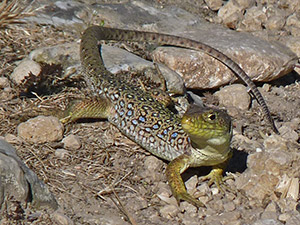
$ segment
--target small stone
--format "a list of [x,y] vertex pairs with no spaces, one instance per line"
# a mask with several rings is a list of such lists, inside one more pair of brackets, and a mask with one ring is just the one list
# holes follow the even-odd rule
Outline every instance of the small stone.
[[235,0],[236,2],[242,10],[244,10],[251,7],[255,5],[256,1],[254,0]]
[[198,183],[198,179],[197,175],[193,175],[195,176],[192,176],[189,180],[185,182],[185,185],[188,191],[193,191],[195,190]]
[[16,67],[11,75],[11,79],[17,84],[21,84],[25,79],[31,73],[36,76],[38,76],[41,71],[41,66],[36,62],[32,60],[26,59],[22,61],[21,62],[17,67]]
[[58,118],[51,116],[45,117],[47,116],[38,116],[20,124],[17,128],[18,136],[24,140],[29,142],[30,143],[41,143],[58,141],[62,139],[64,128]]
[[274,201],[271,201],[267,206],[265,209],[265,211],[273,212],[277,212],[278,211],[278,207]]
[[261,218],[262,219],[266,219],[277,220],[278,216],[276,212],[266,211],[262,213]]
[[62,140],[63,144],[64,142],[64,147],[67,149],[72,150],[76,150],[80,149],[81,145],[81,143],[79,137],[75,135],[71,134],[69,135]]
[[9,80],[5,77],[0,77],[0,89],[2,89],[10,87],[9,82]]
[[180,211],[178,207],[174,205],[168,205],[164,206],[164,207],[160,209],[160,213],[162,217],[169,219],[170,219],[176,216],[180,213]]
[[18,144],[22,142],[22,140],[18,137],[12,134],[6,134],[4,140],[11,144]]
[[218,13],[218,17],[222,19],[223,23],[224,24],[228,27],[232,29],[234,29],[237,27],[237,23],[242,19],[243,15],[242,9],[239,6],[235,1],[231,0],[232,1],[228,1],[224,6],[219,9]]
[[55,152],[55,156],[56,156],[61,159],[65,159],[68,154],[69,156],[69,152],[67,150],[63,149],[57,149]]
[[193,205],[185,201],[184,201],[180,203],[180,210],[185,212],[191,215],[191,216],[194,215],[196,216],[197,211],[198,211],[197,207],[196,207]]
[[57,211],[55,211],[52,215],[52,219],[59,225],[72,225],[74,224],[72,220],[62,213]]
[[287,141],[283,138],[278,135],[272,135],[266,138],[265,139],[263,144],[267,152],[268,151],[287,151],[288,147],[287,146]]
[[278,218],[280,221],[285,222],[292,216],[288,213],[282,213],[284,214],[280,214]]
[[151,155],[151,156],[146,157],[145,161],[144,162],[145,168],[149,171],[155,171],[157,172],[162,166],[162,161],[156,157]]
[[300,28],[300,15],[296,13],[293,13],[293,14],[289,16],[286,20],[286,26],[288,27],[293,26],[299,28]]
[[207,183],[208,182],[205,182],[203,183],[199,186],[197,188],[197,194],[198,192],[200,196],[204,196],[208,194],[210,192],[210,188]]
[[250,102],[250,97],[245,86],[240,84],[233,84],[220,89],[220,90],[215,93],[214,95],[218,97],[220,104],[225,106],[228,107],[233,107],[237,108],[241,110],[246,110],[249,108]]
[[207,5],[211,10],[215,11],[219,10],[222,6],[223,5],[223,1],[221,0],[204,0]]
[[281,137],[282,137],[288,140],[295,142],[299,139],[298,133],[290,126],[289,127],[289,123],[286,125],[284,125],[279,128],[279,133],[280,131]]
[[252,224],[255,225],[284,225],[276,219],[261,219],[256,221]]
[[271,90],[271,85],[267,83],[265,83],[264,85],[263,83],[262,89],[263,91],[268,92]]
[[299,195],[299,178],[292,178],[291,181],[290,186],[287,193],[287,197],[291,197],[292,199],[297,200]]
[[232,202],[228,202],[224,204],[224,208],[226,212],[230,212],[235,210],[236,208],[235,204]]
[[246,10],[246,13],[243,20],[241,21],[239,26],[239,30],[248,31],[253,31],[262,30],[262,24],[263,24],[267,21],[267,17],[263,11],[261,7],[254,6],[249,9]]
[[272,30],[281,30],[285,24],[285,20],[284,18],[277,15],[275,16],[273,16],[269,18],[268,19],[265,25],[267,29]]
[[232,221],[236,221],[240,219],[241,217],[241,213],[238,211],[234,211],[230,212],[224,212],[220,217],[220,222],[223,224],[227,224]]

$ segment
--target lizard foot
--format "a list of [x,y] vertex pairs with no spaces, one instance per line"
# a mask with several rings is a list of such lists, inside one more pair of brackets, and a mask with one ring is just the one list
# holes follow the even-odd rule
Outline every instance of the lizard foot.
[[224,177],[223,176],[223,169],[219,168],[213,168],[209,174],[200,178],[201,181],[209,180],[208,183],[209,187],[210,186],[213,184],[215,184],[221,193],[223,194],[225,193],[224,189],[228,191],[233,192],[233,191],[229,186],[225,184],[225,181],[229,179],[233,179],[233,177],[232,175]]
[[174,192],[174,196],[176,199],[179,206],[180,200],[189,202],[191,204],[198,208],[201,207],[205,207],[204,203],[203,203],[199,200],[195,198],[191,195],[186,192],[182,192],[184,193],[177,193],[175,194]]

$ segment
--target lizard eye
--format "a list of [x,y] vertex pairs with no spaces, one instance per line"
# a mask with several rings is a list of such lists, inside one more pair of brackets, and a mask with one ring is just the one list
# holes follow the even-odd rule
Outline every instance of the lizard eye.
[[212,121],[216,119],[216,114],[213,113],[213,114],[208,115],[208,118]]

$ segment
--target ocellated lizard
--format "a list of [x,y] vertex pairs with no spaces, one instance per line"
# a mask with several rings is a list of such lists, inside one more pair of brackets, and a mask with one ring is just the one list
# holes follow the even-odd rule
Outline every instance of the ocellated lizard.
[[197,206],[204,206],[201,202],[187,193],[181,175],[188,167],[213,166],[212,170],[206,177],[220,185],[224,167],[231,156],[230,143],[232,135],[231,119],[226,113],[220,110],[192,105],[181,118],[152,96],[150,92],[132,85],[125,80],[112,74],[104,67],[99,47],[99,40],[116,40],[147,41],[190,48],[203,51],[218,59],[236,72],[238,76],[248,84],[263,108],[276,132],[276,129],[268,109],[261,95],[254,84],[241,68],[226,56],[218,51],[201,43],[180,37],[154,33],[124,30],[93,26],[85,30],[82,37],[80,54],[84,73],[93,90],[99,97],[95,100],[87,100],[77,104],[70,109],[68,117],[64,118],[63,122],[73,121],[79,118],[106,118],[128,137],[156,156],[171,161],[167,167],[166,174],[173,194],[177,200],[185,200]]

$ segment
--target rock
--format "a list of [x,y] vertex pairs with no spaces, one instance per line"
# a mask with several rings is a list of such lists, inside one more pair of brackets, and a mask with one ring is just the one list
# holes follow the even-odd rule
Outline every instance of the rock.
[[6,134],[4,139],[6,139],[4,140],[11,144],[19,144],[23,141],[21,139],[16,136],[12,134]]
[[204,0],[207,5],[211,10],[215,11],[219,10],[222,6],[223,5],[223,1],[221,0]]
[[296,201],[298,200],[299,192],[299,178],[292,178],[290,184],[290,186],[287,193],[287,197],[290,197]]
[[295,27],[300,28],[300,14],[298,13],[293,13],[293,14],[289,16],[286,20],[286,27],[294,26]]
[[63,149],[57,149],[55,152],[55,156],[56,156],[61,159],[65,159],[68,154],[69,156],[69,152],[67,150]]
[[65,148],[71,150],[77,150],[81,147],[81,143],[79,138],[78,137],[78,136],[71,134],[69,135],[62,140],[63,143]]
[[187,182],[186,180],[185,184],[186,188],[188,192],[196,191],[195,190],[198,183],[198,179],[197,175],[192,176]]
[[262,7],[254,6],[246,10],[246,13],[244,18],[239,25],[239,28],[237,29],[244,31],[254,31],[261,30],[263,29],[262,25],[267,21],[267,17],[265,13],[263,12]]
[[174,205],[167,205],[163,207],[162,207],[159,211],[162,217],[169,219],[170,219],[175,216],[180,212],[178,207]]
[[224,204],[224,209],[226,212],[230,212],[235,210],[236,208],[235,204],[232,202],[228,202]]
[[266,195],[267,196],[272,195],[276,186],[280,183],[282,178],[284,177],[282,173],[288,168],[292,160],[292,158],[285,153],[281,151],[277,151],[273,150],[272,152],[261,152],[252,154],[248,156],[247,163],[248,169],[240,176],[236,178],[236,184],[237,188],[245,191],[249,197],[262,201]]
[[292,216],[289,217],[284,224],[289,225],[299,225],[300,223],[300,215],[298,212],[297,214],[293,213]]
[[0,169],[1,177],[0,182],[0,208],[3,203],[3,199],[9,199],[9,197],[13,196],[15,200],[22,202],[26,202],[30,200],[35,208],[39,209],[45,207],[49,207],[57,210],[58,205],[54,197],[50,192],[43,182],[40,181],[35,173],[27,167],[17,155],[15,149],[8,143],[0,138]]
[[51,215],[53,216],[51,216],[54,221],[59,225],[72,225],[75,223],[72,220],[62,213],[58,211],[56,211]]
[[252,224],[255,225],[283,225],[282,223],[275,219],[261,219],[256,221]]
[[73,43],[60,44],[55,46],[47,47],[40,48],[36,49],[29,54],[30,59],[40,63],[41,62],[49,64],[57,64],[62,65],[64,69],[69,68],[67,67],[73,66],[80,63],[80,59],[79,50],[80,44],[77,42],[71,42]]
[[229,0],[218,12],[218,17],[223,19],[222,20],[223,24],[232,29],[234,29],[236,28],[238,23],[241,19],[243,16],[243,10],[235,0]]
[[281,30],[285,24],[285,18],[283,17],[281,17],[277,15],[275,16],[271,16],[273,17],[268,18],[268,20],[267,20],[265,25],[267,29],[272,30]]
[[[283,46],[265,41],[246,33],[232,31],[217,25],[208,23],[202,19],[184,10],[170,6],[166,6],[162,8],[156,8],[145,2],[135,1],[122,4],[97,4],[92,8],[107,21],[112,21],[109,26],[114,27],[132,29],[141,28],[141,24],[145,24],[142,29],[182,36],[202,42],[215,48],[227,55],[239,64],[253,80],[268,81],[275,79],[284,75],[291,71],[297,61],[297,57],[290,50]],[[154,58],[155,61],[163,63],[181,75],[184,79],[188,88],[215,88],[230,82],[234,80],[235,76],[228,68],[218,61],[204,54],[197,54],[187,50],[183,53],[185,49],[171,49],[168,54],[158,52]],[[78,56],[78,51],[74,49],[75,54]],[[135,15],[133,19],[127,15]],[[261,19],[259,14],[257,19]],[[257,9],[262,12],[260,8]]]
[[284,125],[279,128],[279,133],[280,131],[281,137],[282,137],[288,140],[295,142],[299,139],[298,133],[297,133],[295,128],[293,129],[290,125],[290,123],[287,123],[287,125]]
[[1,165],[0,169],[1,179],[0,196],[3,196],[0,200],[0,205],[2,206],[4,200],[4,196],[9,199],[9,198],[13,196],[16,201],[24,202],[27,198],[29,193],[28,185],[26,180],[24,176],[24,173],[15,160],[9,156],[8,156],[4,154],[0,153],[0,165]]
[[20,124],[17,128],[18,136],[19,137],[31,143],[41,143],[58,141],[62,139],[63,135],[64,128],[58,118],[51,116],[45,117],[47,116],[38,116]]
[[239,109],[243,111],[248,110],[250,105],[250,97],[245,86],[240,84],[233,84],[235,85],[230,85],[220,89],[219,91],[215,92],[215,94],[214,95],[218,97],[220,104],[227,107],[234,107]]
[[242,10],[244,10],[253,6],[257,3],[256,2],[255,0],[235,0],[236,2]]
[[0,89],[2,89],[10,87],[9,80],[5,77],[0,77]]
[[25,79],[25,78],[29,76],[30,73],[36,76],[38,76],[41,71],[41,67],[38,63],[34,61],[29,59],[24,59],[26,60],[22,60],[18,66],[16,67],[11,75],[11,79],[17,84],[21,84]]

